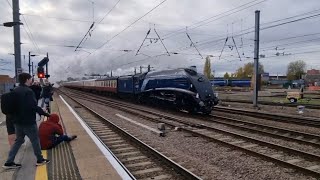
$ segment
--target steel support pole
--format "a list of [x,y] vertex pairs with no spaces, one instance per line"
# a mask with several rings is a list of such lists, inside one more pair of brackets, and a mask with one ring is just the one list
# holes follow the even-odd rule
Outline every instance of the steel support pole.
[[22,70],[21,67],[21,51],[20,34],[20,22],[19,15],[20,17],[19,8],[19,0],[12,0],[13,16],[13,22],[18,24],[13,26],[14,38],[14,46],[15,64],[15,71],[16,81],[18,84],[18,78],[19,72],[20,74]]
[[32,69],[32,74],[30,75],[34,76],[34,66],[32,61],[31,65]]
[[[48,63],[50,62],[46,63],[46,75],[48,75]],[[47,54],[47,58],[49,59],[48,52]]]
[[256,11],[255,12],[255,32],[254,49],[254,86],[253,101],[253,105],[254,107],[258,107],[258,86],[259,80],[258,82],[259,69],[258,71],[259,65],[259,40],[260,22],[260,11],[258,10]]
[[31,53],[30,55],[31,52],[29,50],[29,58],[28,62],[29,74],[33,75],[31,73]]

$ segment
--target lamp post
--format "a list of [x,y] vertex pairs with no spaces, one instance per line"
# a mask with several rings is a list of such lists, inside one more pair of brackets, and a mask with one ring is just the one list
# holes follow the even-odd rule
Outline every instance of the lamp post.
[[18,81],[18,73],[19,75],[22,71],[21,66],[21,58],[20,53],[21,55],[20,40],[20,25],[22,25],[24,24],[20,22],[19,17],[19,4],[18,7],[14,3],[13,18],[14,22],[5,22],[1,24],[0,25],[0,26],[9,27],[14,27],[14,45],[15,53],[20,55],[16,56],[15,57],[15,77],[17,83]]
[[14,41],[15,62],[15,74],[16,82],[18,82],[18,75],[22,72],[21,65],[21,55],[20,57],[21,51],[20,32],[20,25],[22,25],[22,23],[20,21],[19,2],[19,0],[12,0],[12,6],[13,18],[13,22],[7,22],[0,24],[1,26],[8,27],[13,27]]
[[39,55],[31,54],[30,50],[29,52],[29,59],[28,64],[29,70],[29,74],[31,74],[31,57],[34,57]]
[[2,24],[0,24],[0,25],[6,27],[12,27],[16,25],[23,25],[23,23],[19,22],[6,22]]
[[30,75],[34,76],[34,66],[32,61],[32,74]]

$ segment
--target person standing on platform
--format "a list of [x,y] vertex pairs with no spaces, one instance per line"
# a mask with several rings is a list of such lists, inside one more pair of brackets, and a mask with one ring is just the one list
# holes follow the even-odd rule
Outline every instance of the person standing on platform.
[[44,121],[40,124],[39,129],[39,135],[40,139],[41,149],[50,149],[55,147],[59,144],[64,141],[69,142],[77,138],[78,137],[74,135],[72,136],[65,135],[62,127],[60,123],[59,125],[59,116],[56,114],[51,114],[47,121]]
[[[8,142],[11,148],[12,146],[13,145],[16,138],[15,129],[13,121],[14,121],[13,116],[14,115],[7,114],[6,117],[6,125],[8,137]],[[15,84],[14,86],[12,89],[10,89],[10,91],[14,91],[12,90],[15,88]]]
[[18,78],[19,80],[19,86],[13,90],[15,92],[18,105],[13,116],[14,123],[16,135],[16,139],[13,145],[10,150],[7,160],[3,166],[4,169],[20,168],[22,164],[16,164],[14,161],[15,157],[19,150],[21,146],[25,141],[24,139],[26,135],[29,138],[33,148],[34,153],[37,159],[36,165],[43,165],[50,162],[50,160],[44,159],[42,155],[40,145],[38,132],[38,128],[36,122],[36,113],[39,113],[39,115],[44,115],[48,117],[51,115],[43,111],[43,109],[37,106],[35,95],[33,91],[29,87],[32,82],[32,76],[27,73],[21,73]]
[[33,81],[33,83],[30,87],[33,91],[35,94],[35,95],[37,102],[39,101],[41,92],[42,90],[40,84],[40,83],[35,81],[34,83]]
[[53,93],[52,90],[53,89],[51,84],[47,81],[49,80],[46,80],[43,87],[42,88],[41,97],[43,98],[42,100],[41,107],[44,107],[44,103],[48,103],[49,104],[51,98]]

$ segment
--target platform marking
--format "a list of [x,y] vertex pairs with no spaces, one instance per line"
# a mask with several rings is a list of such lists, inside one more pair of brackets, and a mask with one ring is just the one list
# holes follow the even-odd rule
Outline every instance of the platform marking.
[[117,116],[132,123],[144,128],[148,130],[161,136],[163,133],[163,132],[156,129],[152,128],[148,126],[133,120],[120,114],[114,114]]
[[124,166],[123,168],[116,159],[114,155],[112,155],[110,149],[109,149],[102,144],[102,143],[93,133],[85,123],[84,121],[74,110],[64,99],[60,94],[59,96],[61,99],[66,105],[79,122],[83,128],[84,128],[87,133],[92,139],[97,146],[103,154],[105,157],[115,169],[118,173],[122,179],[127,180],[132,180],[132,179],[126,170],[124,170]]
[[[47,165],[45,164],[46,165],[37,166],[36,170],[35,179],[36,180],[48,180]],[[47,150],[42,150],[42,154],[44,159],[47,159]]]

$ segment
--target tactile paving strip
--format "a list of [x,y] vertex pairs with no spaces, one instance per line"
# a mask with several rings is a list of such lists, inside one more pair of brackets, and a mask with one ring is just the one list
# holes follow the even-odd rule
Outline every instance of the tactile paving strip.
[[68,180],[66,179],[75,180],[80,180],[82,179],[80,174],[74,157],[72,152],[71,147],[68,143],[63,142],[56,147],[50,150],[48,150],[48,157],[51,161],[47,166],[48,175],[48,179],[51,180]]
[[[52,161],[47,165],[48,179],[49,180],[80,180],[82,179],[75,160],[71,147],[71,145],[65,142],[63,142],[51,150],[48,150],[48,159]],[[59,112],[59,114],[64,131],[66,132],[65,125],[64,127],[63,119],[60,115],[60,111],[59,108],[56,103],[51,103],[52,112]],[[55,95],[54,98],[55,100]]]

